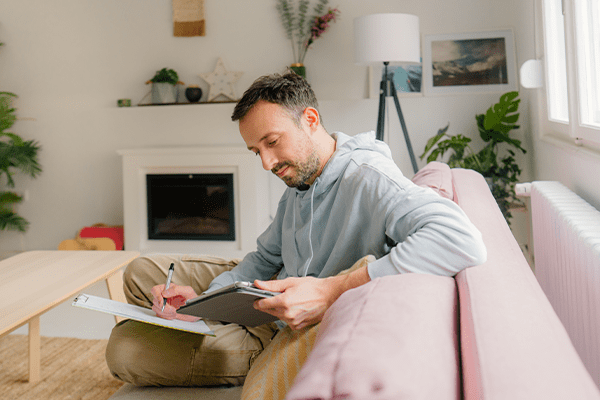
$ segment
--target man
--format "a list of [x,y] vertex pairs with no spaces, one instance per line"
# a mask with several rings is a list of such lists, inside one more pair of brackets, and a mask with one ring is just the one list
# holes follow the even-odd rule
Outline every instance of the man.
[[[295,330],[320,322],[325,312],[342,293],[377,278],[393,274],[415,272],[452,276],[464,268],[482,263],[487,256],[480,234],[456,204],[414,184],[404,177],[393,161],[388,147],[371,133],[350,137],[341,133],[330,135],[323,126],[313,91],[305,80],[291,73],[261,77],[247,90],[235,108],[232,119],[239,122],[240,133],[248,148],[260,157],[264,168],[273,172],[287,184],[288,188],[280,200],[274,221],[257,240],[257,251],[248,254],[241,262],[194,256],[140,258],[128,266],[125,276],[125,290],[129,302],[144,306],[150,306],[162,318],[191,319],[176,312],[179,307],[199,293],[216,289],[237,281],[250,281],[260,288],[283,293],[272,298],[257,301],[254,307],[279,317],[279,327],[286,324]],[[125,381],[140,385],[181,385],[241,384],[252,362],[279,329],[275,323],[253,328],[207,321],[216,334],[214,338],[129,321],[115,326],[107,350],[107,360],[112,373]],[[176,275],[169,290],[164,289],[166,270],[170,262],[177,262]],[[375,255],[376,261],[357,267],[351,273],[339,275],[367,255]],[[162,312],[163,299],[167,299],[167,305]]]

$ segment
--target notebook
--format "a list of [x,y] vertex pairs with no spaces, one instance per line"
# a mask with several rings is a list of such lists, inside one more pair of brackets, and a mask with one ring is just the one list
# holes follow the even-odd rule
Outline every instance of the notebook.
[[104,298],[86,294],[80,294],[74,300],[72,306],[103,312],[138,321],[189,332],[212,336],[216,336],[204,321],[190,322],[178,320],[169,320],[156,316],[153,310]]

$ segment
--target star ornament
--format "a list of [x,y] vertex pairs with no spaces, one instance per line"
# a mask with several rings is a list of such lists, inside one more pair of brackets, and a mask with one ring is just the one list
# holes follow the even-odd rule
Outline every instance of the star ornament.
[[221,95],[226,97],[233,101],[237,100],[234,89],[233,84],[235,82],[242,76],[243,72],[227,71],[221,58],[219,58],[216,66],[213,72],[198,75],[210,85],[208,97],[207,101],[209,102]]

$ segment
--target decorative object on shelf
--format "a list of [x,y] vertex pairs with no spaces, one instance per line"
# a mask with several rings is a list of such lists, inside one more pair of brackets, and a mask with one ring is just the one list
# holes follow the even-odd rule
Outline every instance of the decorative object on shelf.
[[423,83],[426,94],[440,94],[482,92],[504,92],[517,90],[517,71],[515,57],[514,35],[511,29],[503,30],[472,33],[429,35],[424,36],[423,55]]
[[[496,200],[504,216],[509,224],[512,216],[510,209],[513,204],[519,205],[523,204],[515,195],[515,185],[521,172],[522,172],[515,160],[513,148],[525,154],[526,150],[521,145],[521,141],[511,138],[509,134],[511,130],[519,128],[516,124],[519,117],[518,108],[520,101],[518,92],[512,91],[502,95],[497,103],[488,108],[485,114],[476,115],[477,126],[481,137],[486,144],[477,154],[469,145],[471,138],[459,134],[451,136],[446,133],[450,124],[439,130],[437,135],[429,139],[423,153],[419,158],[423,159],[429,152],[427,163],[442,158],[447,151],[451,154],[446,163],[452,168],[461,168],[472,169],[480,173],[485,177]],[[508,146],[501,157],[500,143]]]
[[207,102],[211,102],[220,96],[223,96],[231,100],[235,101],[237,100],[233,84],[235,82],[242,76],[243,72],[227,71],[221,58],[219,58],[216,66],[213,72],[198,75],[210,85]]
[[195,103],[199,101],[201,99],[202,95],[202,89],[197,85],[190,85],[185,91],[185,95],[186,97],[190,103]]
[[320,37],[330,26],[329,23],[336,20],[340,13],[339,9],[330,9],[325,13],[325,8],[330,0],[319,0],[313,8],[312,16],[308,17],[309,6],[310,0],[301,0],[297,2],[294,0],[277,0],[276,8],[279,14],[288,39],[291,41],[294,63],[289,68],[305,78],[306,71],[303,64],[307,51],[314,41]]
[[131,107],[131,99],[118,99],[118,103],[117,101],[118,107]]
[[205,35],[204,0],[172,0],[173,14],[173,36],[178,37],[206,36]]
[[390,62],[394,63],[417,64],[421,62],[420,48],[419,17],[408,14],[392,13],[394,14],[375,14],[359,17],[354,20],[355,52],[355,63],[361,65],[384,65],[380,86],[378,118],[376,136],[377,140],[384,140],[384,128],[386,108],[386,100],[389,96],[393,97],[403,134],[414,172],[418,172],[418,168],[398,98],[396,86],[394,82],[394,73],[387,70]]
[[163,68],[156,72],[153,78],[146,82],[146,84],[152,84],[151,93],[151,102],[154,104],[162,104],[177,103],[177,84],[185,84],[179,80],[177,72],[172,69]]

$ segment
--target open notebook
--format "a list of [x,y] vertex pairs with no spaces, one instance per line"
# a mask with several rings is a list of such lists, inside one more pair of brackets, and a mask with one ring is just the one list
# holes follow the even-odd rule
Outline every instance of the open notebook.
[[80,294],[74,300],[72,305],[78,307],[106,313],[147,323],[204,335],[215,336],[214,331],[213,333],[204,321],[190,322],[178,320],[169,320],[157,317],[153,311],[149,309],[87,294]]

